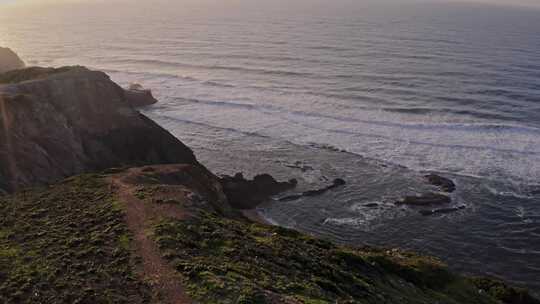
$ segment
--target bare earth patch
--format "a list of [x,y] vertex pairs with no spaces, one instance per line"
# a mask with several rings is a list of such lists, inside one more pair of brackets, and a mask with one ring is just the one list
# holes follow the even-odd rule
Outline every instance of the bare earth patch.
[[[156,294],[156,298],[161,301],[172,304],[188,304],[193,302],[186,293],[180,279],[174,269],[162,258],[158,248],[149,233],[149,225],[163,217],[167,217],[177,219],[185,219],[188,214],[180,205],[150,203],[137,197],[137,192],[141,190],[139,185],[128,182],[131,178],[142,173],[143,168],[135,168],[129,170],[125,173],[115,175],[110,178],[112,189],[115,193],[120,201],[125,205],[127,224],[133,235],[135,248],[138,254],[142,259],[142,275],[149,283]],[[175,199],[181,199],[185,193],[180,191]]]

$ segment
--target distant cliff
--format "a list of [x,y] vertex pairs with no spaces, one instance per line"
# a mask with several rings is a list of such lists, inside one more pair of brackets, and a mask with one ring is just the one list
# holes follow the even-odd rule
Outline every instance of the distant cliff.
[[161,127],[135,110],[128,101],[124,90],[110,80],[106,74],[81,67],[67,67],[59,69],[47,68],[28,68],[0,74],[0,189],[13,190],[24,186],[52,182],[75,174],[119,166],[132,165],[175,163],[197,164],[196,158],[190,149]]
[[15,52],[8,48],[4,48],[0,47],[0,73],[1,73],[12,70],[23,68],[25,65],[24,63]]

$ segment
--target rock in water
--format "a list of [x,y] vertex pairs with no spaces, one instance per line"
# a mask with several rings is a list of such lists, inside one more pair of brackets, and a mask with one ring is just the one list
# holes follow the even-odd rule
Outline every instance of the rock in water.
[[25,64],[24,63],[15,52],[8,48],[4,48],[0,47],[0,73],[4,73],[4,72],[22,68],[24,68]]
[[446,204],[451,203],[451,198],[447,195],[436,193],[428,193],[417,196],[407,196],[402,200],[395,203],[401,205],[409,205],[418,206],[435,205]]
[[420,213],[421,215],[426,216],[441,214],[445,214],[455,212],[461,210],[466,209],[466,206],[457,206],[459,207],[444,208],[440,209],[428,210],[421,210]]
[[238,209],[252,209],[272,196],[296,187],[297,181],[293,179],[288,182],[277,182],[272,176],[265,174],[255,176],[253,180],[248,180],[240,173],[238,173],[234,176],[223,176],[221,180],[222,186],[231,206]]
[[132,84],[124,93],[127,101],[134,107],[139,107],[146,106],[154,104],[158,102],[152,94],[151,90],[145,89],[139,84]]
[[430,184],[440,187],[442,191],[446,192],[451,193],[455,191],[456,187],[455,183],[451,180],[447,178],[434,174],[430,174],[425,176],[425,177]]
[[346,181],[340,178],[338,178],[333,181],[332,185],[322,188],[319,189],[306,191],[302,193],[289,195],[278,199],[280,201],[284,202],[297,200],[303,197],[311,197],[321,195],[329,191],[338,187],[346,185]]
[[148,118],[136,111],[127,101],[123,89],[110,80],[106,74],[81,67],[66,67],[61,69],[43,68],[32,68],[19,70],[0,75],[0,169],[0,188],[11,191],[28,185],[48,183],[79,173],[127,165],[182,163],[199,165],[192,151],[168,132]]
[[369,204],[365,204],[364,207],[373,208],[377,207],[380,205],[377,203],[367,203]]

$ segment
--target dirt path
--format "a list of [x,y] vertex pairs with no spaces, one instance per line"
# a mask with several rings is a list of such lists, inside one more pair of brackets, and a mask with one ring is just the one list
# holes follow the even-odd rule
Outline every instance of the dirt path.
[[112,189],[115,193],[120,201],[125,204],[127,224],[133,235],[136,249],[139,255],[142,259],[142,269],[144,278],[149,281],[155,293],[159,294],[159,300],[169,304],[189,304],[194,303],[187,295],[176,272],[162,257],[156,244],[148,234],[148,224],[164,216],[172,217],[180,219],[184,218],[187,214],[179,207],[171,206],[165,209],[155,207],[139,199],[134,195],[137,189],[137,187],[123,181],[122,175],[110,177]]

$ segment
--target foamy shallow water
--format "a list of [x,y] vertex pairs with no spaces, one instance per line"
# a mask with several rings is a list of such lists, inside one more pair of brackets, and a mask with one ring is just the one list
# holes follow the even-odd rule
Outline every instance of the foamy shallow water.
[[[296,176],[305,190],[325,184],[335,176],[347,179],[347,187],[316,198],[283,204],[268,203],[259,212],[275,223],[351,244],[367,243],[416,249],[448,259],[459,271],[488,272],[540,289],[540,196],[540,44],[538,11],[486,6],[435,5],[388,7],[368,6],[341,0],[325,4],[257,7],[242,1],[219,10],[157,6],[148,9],[126,8],[123,14],[108,12],[98,6],[54,10],[27,17],[0,14],[0,43],[16,49],[30,64],[51,65],[80,64],[105,71],[123,86],[135,81],[153,89],[160,103],[143,111],[195,149],[201,160],[217,173],[269,172],[284,179]],[[403,195],[431,189],[423,184],[421,172],[431,170],[448,174],[459,182],[453,203],[468,205],[467,209],[453,214],[426,218],[409,208],[397,208],[391,203]],[[304,172],[288,167],[299,160],[314,169]],[[380,202],[376,208],[364,207],[371,202]],[[337,152],[320,147],[332,147],[349,153]]]

